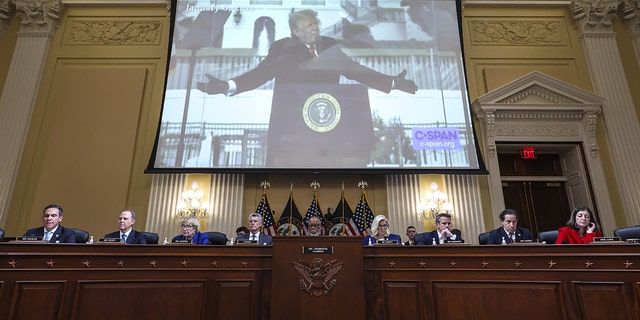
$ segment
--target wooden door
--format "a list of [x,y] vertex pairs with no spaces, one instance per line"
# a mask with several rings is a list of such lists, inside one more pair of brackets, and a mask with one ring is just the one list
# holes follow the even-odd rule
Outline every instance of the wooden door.
[[568,201],[564,182],[550,181],[508,181],[503,183],[503,191],[506,208],[510,208],[516,210],[520,215],[518,226],[530,229],[536,239],[538,232],[552,230],[564,226],[569,217],[571,211]]

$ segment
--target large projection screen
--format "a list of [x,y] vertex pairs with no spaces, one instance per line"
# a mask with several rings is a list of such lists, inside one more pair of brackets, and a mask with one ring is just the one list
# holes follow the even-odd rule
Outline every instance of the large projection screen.
[[459,4],[454,0],[415,1],[315,0],[260,0],[226,1],[172,0],[172,37],[161,117],[153,153],[146,171],[152,173],[175,172],[272,172],[297,170],[378,173],[428,172],[439,173],[485,173],[473,126],[465,76],[459,27]]

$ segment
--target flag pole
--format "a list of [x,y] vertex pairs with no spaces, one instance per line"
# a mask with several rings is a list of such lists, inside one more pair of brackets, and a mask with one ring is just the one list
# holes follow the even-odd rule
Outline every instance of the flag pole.
[[290,193],[289,202],[290,200],[289,207],[290,210],[289,215],[289,222],[288,231],[288,235],[291,236],[292,230],[292,213],[293,215],[292,208],[292,204],[293,198],[292,200],[293,188],[293,184],[291,181],[290,186]]
[[345,212],[344,205],[344,181],[342,181],[341,190],[341,218],[342,216],[341,223],[341,236],[345,236],[346,231],[345,228],[345,215],[344,210]]
[[[362,188],[361,189],[362,194],[361,195],[361,200],[365,200],[364,201],[363,203],[368,203],[368,201],[366,195],[366,188],[368,185],[368,183],[366,181],[362,180],[358,183],[358,187]],[[367,215],[365,210],[363,217],[363,227],[365,231],[366,235],[367,234],[371,233],[367,230]]]
[[[270,186],[270,184],[267,180],[263,180],[265,181],[262,181],[260,186],[264,189],[263,190],[262,200],[266,202],[267,200],[267,190]],[[263,207],[260,213],[261,214],[263,223],[261,227],[261,233],[264,233],[264,222],[266,206],[263,206]]]

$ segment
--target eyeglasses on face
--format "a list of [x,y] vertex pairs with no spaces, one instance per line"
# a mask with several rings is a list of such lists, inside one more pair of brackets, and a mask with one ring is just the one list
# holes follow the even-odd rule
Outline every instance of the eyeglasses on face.
[[388,224],[379,224],[378,227],[381,228],[387,228],[388,226]]
[[307,226],[312,227],[317,227],[315,228],[322,226],[319,224],[310,224]]
[[194,227],[191,225],[181,225],[181,228],[184,229],[189,230],[187,229],[191,229]]

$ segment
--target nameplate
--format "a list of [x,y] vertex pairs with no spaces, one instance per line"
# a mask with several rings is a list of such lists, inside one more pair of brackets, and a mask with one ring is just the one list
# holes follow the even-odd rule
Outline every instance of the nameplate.
[[594,237],[593,242],[606,242],[621,241],[621,238],[619,237]]
[[396,240],[377,240],[376,243],[376,245],[397,245],[400,243]]
[[529,239],[520,239],[522,240],[517,240],[517,243],[533,243],[533,240]]
[[41,236],[20,236],[16,238],[16,240],[21,241],[43,241],[43,237]]
[[117,238],[101,238],[100,237],[99,242],[116,243],[116,242],[119,243],[121,242],[121,239]]
[[258,244],[258,242],[257,240],[243,239],[239,239],[241,240],[237,240],[236,244]]
[[634,244],[638,244],[640,243],[640,239],[638,238],[632,238],[630,239],[626,239],[626,242],[629,243]]
[[190,244],[191,242],[191,241],[184,239],[173,239],[172,238],[171,243],[176,244]]
[[305,247],[307,246],[303,247],[303,254],[333,254],[333,247]]
[[449,240],[449,241],[444,244],[464,244],[464,240]]

